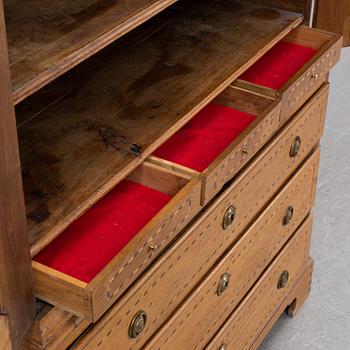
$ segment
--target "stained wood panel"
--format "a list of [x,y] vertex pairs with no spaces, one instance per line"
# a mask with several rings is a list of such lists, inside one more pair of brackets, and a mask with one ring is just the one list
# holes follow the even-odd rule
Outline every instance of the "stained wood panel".
[[[114,46],[79,70],[69,83],[69,88],[57,88],[56,103],[46,107],[39,113],[23,118],[30,121],[23,124],[19,129],[19,135],[30,241],[33,255],[53,239],[77,217],[99,199],[148,155],[182,126],[206,104],[222,91],[249,66],[301,21],[301,15],[281,10],[265,9],[258,5],[243,1],[198,1],[183,2],[183,13],[160,30],[123,56],[126,45]],[[30,101],[21,107],[22,111],[30,111]]]
[[1,96],[0,101],[0,268],[1,272],[0,285],[0,313],[7,316],[6,324],[9,328],[12,343],[15,347],[24,335],[34,316],[34,303],[31,266],[29,256],[29,247],[26,229],[26,221],[22,185],[21,181],[15,117],[12,101],[7,50],[6,35],[3,14],[3,4],[0,0],[0,92]]
[[312,4],[312,0],[255,0],[256,3],[263,4],[269,6],[278,7],[280,8],[298,12],[303,13],[305,16],[305,21],[307,24],[309,20],[311,15]]
[[56,1],[34,0],[25,1],[17,0],[4,0],[8,34],[13,91],[15,104],[21,100],[87,58],[176,1],[177,0],[78,0],[72,1],[66,0]]
[[329,0],[317,0],[316,17],[315,23],[317,28],[329,31],[338,33],[344,36],[343,46],[350,46],[350,0],[339,0],[335,1]]

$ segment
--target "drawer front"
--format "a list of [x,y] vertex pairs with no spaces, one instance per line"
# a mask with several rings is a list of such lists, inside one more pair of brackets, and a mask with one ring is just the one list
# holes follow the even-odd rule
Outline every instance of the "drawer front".
[[308,217],[303,224],[263,275],[249,293],[243,300],[224,325],[206,348],[208,350],[218,350],[224,343],[227,349],[231,349],[240,350],[249,349],[258,335],[265,327],[279,306],[288,295],[294,285],[302,275],[307,265],[309,257],[309,248],[311,235],[312,223],[311,217]]
[[292,289],[287,296],[278,307],[262,331],[258,334],[249,350],[257,350],[263,341],[280,317],[285,311],[290,317],[294,317],[302,306],[308,297],[311,289],[312,280],[313,272],[313,261],[310,257],[307,267],[300,278],[295,284]]
[[[239,139],[230,146],[225,151],[205,172],[203,178],[203,203],[206,203],[218,193],[226,182],[239,172],[268,141],[278,129],[280,125],[279,121],[281,104],[276,101],[272,101],[267,110],[257,117],[256,121],[251,125],[240,135]],[[241,94],[249,100],[252,104],[256,103],[253,98],[258,99],[253,94],[249,95],[246,91],[247,96],[243,95],[244,91],[241,91]],[[234,87],[227,89],[227,91],[234,90]]]
[[[217,205],[214,206],[213,210],[201,221],[192,227],[167,254],[161,260],[126,296],[104,315],[101,319],[77,345],[78,349],[95,349],[99,347],[103,349],[113,349],[115,345],[128,349],[140,349],[169,317],[195,286],[206,274],[208,270],[234,240],[238,235],[233,236],[222,228],[222,216],[217,213]],[[317,151],[305,164],[264,212],[254,226],[254,233],[258,228],[266,232],[275,228],[279,228],[281,242],[286,240],[297,225],[310,209],[313,201],[315,188],[319,153]],[[148,317],[145,329],[138,338],[130,338],[128,334],[130,324],[134,316],[141,310],[146,311]],[[293,206],[295,215],[289,225],[283,226],[283,220],[288,206]]]
[[[145,225],[109,262],[88,282],[84,282],[65,273],[50,267],[39,261],[32,261],[36,295],[54,305],[62,306],[78,315],[83,315],[92,322],[96,322],[135,281],[159,256],[201,209],[200,202],[201,181],[151,164],[144,163],[129,175],[127,179],[169,195],[171,198]],[[101,243],[106,245],[106,234],[98,239],[94,237],[94,245],[88,244],[89,249],[87,255],[75,261],[80,262],[92,256],[102,256],[105,252],[110,253],[108,249],[99,251],[97,246]],[[131,219],[136,219],[136,215],[140,215],[140,210],[132,211],[137,204],[134,199],[130,208]],[[116,222],[121,222],[117,220],[106,225],[108,230]],[[120,229],[118,234],[122,235],[124,231]],[[80,241],[74,245],[81,247]],[[57,245],[60,249],[62,240]],[[91,241],[91,233],[88,237]],[[86,264],[91,268],[92,264]],[[75,266],[80,266],[75,262]]]
[[[94,349],[99,343],[104,344],[107,349],[117,341],[118,345],[127,349],[140,349],[154,333],[169,317],[199,281],[203,278],[214,263],[237,238],[248,224],[271,199],[298,167],[318,142],[323,130],[323,123],[326,105],[328,88],[326,85],[309,103],[270,145],[263,152],[233,183],[197,223],[192,226],[180,239],[132,289],[97,323],[89,334],[81,342],[88,348]],[[146,311],[148,316],[146,327],[140,336],[136,338],[129,338],[128,333],[129,326],[132,319],[140,310]],[[232,206],[236,207],[235,217],[231,226],[223,228],[223,221],[227,216],[227,209]],[[302,144],[298,154],[294,157],[290,157],[291,145],[296,136],[300,136]]]
[[314,57],[305,63],[298,72],[291,76],[287,82],[279,89],[275,89],[253,83],[241,79],[235,80],[234,85],[248,90],[257,92],[267,96],[280,98],[282,102],[280,118],[281,125],[301,108],[306,101],[325,83],[328,81],[328,73],[340,59],[342,43],[342,39],[340,35],[334,34],[303,26],[300,26],[290,32],[284,40],[296,44],[316,49],[317,51]]
[[325,114],[328,96],[328,84],[321,88],[309,102],[293,119],[248,168],[239,176],[235,179],[223,196],[217,210],[221,219],[228,211],[232,207],[235,213],[231,226],[227,229],[232,239],[238,235],[250,221],[269,201],[273,195],[283,185],[316,145],[318,144],[323,131]]
[[332,46],[325,50],[319,58],[299,76],[292,79],[292,82],[285,91],[282,91],[281,100],[282,98],[281,118],[281,122],[285,121],[295,113],[317,90],[320,86],[328,80],[328,73],[339,60],[340,58],[342,44],[342,40],[338,39]]
[[[246,232],[240,240],[220,262],[215,269],[180,308],[176,313],[155,336],[144,349],[150,350],[162,350],[178,348],[183,349],[202,349],[213,336],[280,250],[310,211],[313,203],[319,156],[319,151],[316,151],[287,185],[268,208]],[[226,278],[229,286],[222,285]]]
[[157,220],[152,220],[151,224],[145,227],[147,234],[136,236],[136,241],[134,242],[122,252],[123,258],[121,263],[112,264],[108,266],[101,279],[97,278],[91,287],[94,302],[93,306],[95,314],[100,314],[118,298],[136,279],[160,254],[164,249],[190,221],[200,210],[200,182],[192,180],[170,203],[167,210],[164,214],[160,213]]

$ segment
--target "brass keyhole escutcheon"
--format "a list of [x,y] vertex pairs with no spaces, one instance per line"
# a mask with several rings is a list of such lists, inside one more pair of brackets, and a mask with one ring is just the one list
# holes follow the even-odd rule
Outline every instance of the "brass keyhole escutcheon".
[[223,226],[224,230],[226,230],[231,226],[235,219],[236,213],[236,209],[235,207],[231,205],[226,211],[223,220]]
[[287,271],[283,271],[281,275],[280,276],[277,286],[277,289],[282,289],[286,287],[284,286],[286,286],[289,279],[289,272]]
[[226,344],[222,344],[219,349],[220,350],[227,350],[228,348]]
[[147,314],[145,311],[141,310],[135,314],[130,324],[129,329],[129,336],[132,338],[137,338],[143,331],[146,325],[147,321]]
[[218,284],[217,290],[217,294],[218,296],[222,295],[229,286],[230,280],[231,275],[228,273],[224,273],[221,277]]
[[290,156],[293,158],[297,156],[300,150],[301,146],[301,138],[298,136],[296,136],[291,146],[290,152]]
[[286,226],[290,223],[292,219],[294,214],[294,210],[293,206],[289,206],[286,210],[285,217],[284,215],[283,225]]

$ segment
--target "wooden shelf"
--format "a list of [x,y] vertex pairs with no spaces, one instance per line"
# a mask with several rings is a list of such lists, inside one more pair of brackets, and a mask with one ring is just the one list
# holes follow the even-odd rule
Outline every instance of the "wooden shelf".
[[126,33],[175,2],[176,0],[80,0],[71,1],[65,0],[57,1],[29,0],[24,2],[19,0],[4,0],[10,56],[10,67],[12,78],[14,100],[15,104],[45,85]]
[[[38,252],[64,230],[69,224],[90,207],[143,160],[147,156],[182,126],[294,27],[302,21],[301,14],[264,8],[246,1],[227,0],[187,1],[182,4],[182,13],[159,30],[125,53],[125,47],[130,47],[125,40],[136,41],[133,33],[70,72],[68,77],[35,95],[18,106],[17,113],[20,124],[18,128],[31,250],[32,255]],[[156,21],[164,22],[168,14],[166,10]],[[41,112],[37,108],[41,99]]]

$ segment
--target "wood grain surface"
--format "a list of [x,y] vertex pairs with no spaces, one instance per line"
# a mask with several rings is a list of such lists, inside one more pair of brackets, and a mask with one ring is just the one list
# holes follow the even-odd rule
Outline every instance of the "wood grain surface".
[[0,255],[0,268],[1,272],[0,285],[0,313],[8,315],[8,322],[13,346],[16,347],[23,337],[34,316],[34,300],[31,265],[29,255],[29,246],[26,227],[26,222],[23,193],[21,178],[15,115],[12,100],[5,28],[3,13],[3,4],[0,0],[0,129]]
[[317,28],[341,34],[344,36],[343,46],[350,46],[350,0],[317,0],[315,24]]
[[[222,91],[244,70],[301,21],[300,15],[280,10],[265,9],[250,2],[230,0],[184,2],[183,14],[125,54],[125,42],[120,46],[116,45],[84,67],[68,82],[68,86],[60,85],[53,88],[56,103],[46,106],[44,102],[41,113],[33,113],[19,129],[19,136],[31,251],[34,255],[54,238],[74,220],[98,200],[158,146],[174,133],[205,105]],[[31,105],[29,101],[16,111],[21,119],[21,109],[30,114]],[[45,103],[52,92],[44,92],[42,97]]]
[[5,11],[8,33],[13,94],[15,103],[20,101],[76,65],[97,52],[176,1],[177,0],[84,0],[70,1],[66,0],[56,1],[34,0],[25,1],[15,0],[4,0]]

